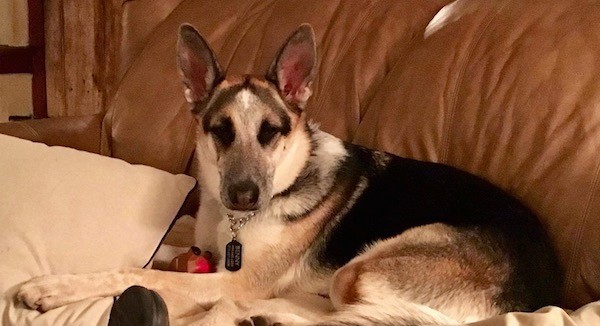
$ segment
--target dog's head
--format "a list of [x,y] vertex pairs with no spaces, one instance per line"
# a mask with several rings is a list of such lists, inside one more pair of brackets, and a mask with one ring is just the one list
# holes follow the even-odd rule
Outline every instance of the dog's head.
[[210,174],[203,182],[203,191],[211,192],[215,198],[219,198],[226,208],[239,211],[257,210],[265,206],[273,196],[289,187],[308,159],[310,142],[308,138],[303,108],[311,93],[310,87],[316,71],[316,53],[313,29],[306,24],[300,26],[287,40],[277,54],[265,76],[226,76],[218,64],[214,53],[196,29],[190,25],[181,25],[177,53],[178,62],[185,86],[185,96],[199,122],[197,146],[198,155],[203,162],[203,175]]

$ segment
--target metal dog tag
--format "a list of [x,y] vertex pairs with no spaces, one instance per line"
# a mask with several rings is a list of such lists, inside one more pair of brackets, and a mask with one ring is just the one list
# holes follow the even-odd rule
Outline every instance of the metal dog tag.
[[233,240],[226,245],[225,266],[227,270],[232,271],[237,271],[241,268],[242,262],[242,244],[235,240]]

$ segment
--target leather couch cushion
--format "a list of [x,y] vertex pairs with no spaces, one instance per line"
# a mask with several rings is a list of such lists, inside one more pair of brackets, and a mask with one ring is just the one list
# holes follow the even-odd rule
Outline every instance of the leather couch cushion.
[[101,140],[101,127],[104,114],[72,117],[56,117],[48,119],[38,119],[4,123],[0,123],[0,133],[51,145],[56,145],[69,147],[94,153],[99,153]]
[[183,0],[163,0],[159,1],[153,0],[137,0],[133,1],[124,1],[122,4],[122,19],[121,23],[122,29],[122,33],[117,74],[119,79],[123,76],[127,69],[143,49],[149,36],[157,27]]
[[569,307],[575,307],[600,298],[600,239],[598,228],[600,224],[600,86],[600,3],[596,1],[566,0],[548,1],[517,1],[460,0],[443,9],[431,23],[424,38],[406,57],[399,60],[369,106],[355,138],[356,142],[406,156],[447,163],[486,178],[522,199],[540,216],[548,230],[565,271],[564,304]]

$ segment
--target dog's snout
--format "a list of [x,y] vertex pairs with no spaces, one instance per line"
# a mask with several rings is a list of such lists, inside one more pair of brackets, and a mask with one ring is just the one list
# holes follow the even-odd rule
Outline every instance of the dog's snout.
[[230,201],[233,206],[232,208],[236,210],[240,210],[244,211],[249,210],[253,210],[257,209],[257,205],[259,194],[259,189],[257,185],[253,182],[249,180],[246,180],[235,184],[229,187],[228,192],[229,197]]

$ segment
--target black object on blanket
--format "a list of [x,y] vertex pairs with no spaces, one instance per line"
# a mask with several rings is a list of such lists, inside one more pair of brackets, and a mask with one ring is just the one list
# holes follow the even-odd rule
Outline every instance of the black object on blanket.
[[109,319],[108,326],[168,326],[169,324],[167,307],[164,301],[157,292],[153,291],[141,286],[131,286],[122,293],[115,302],[111,310]]

